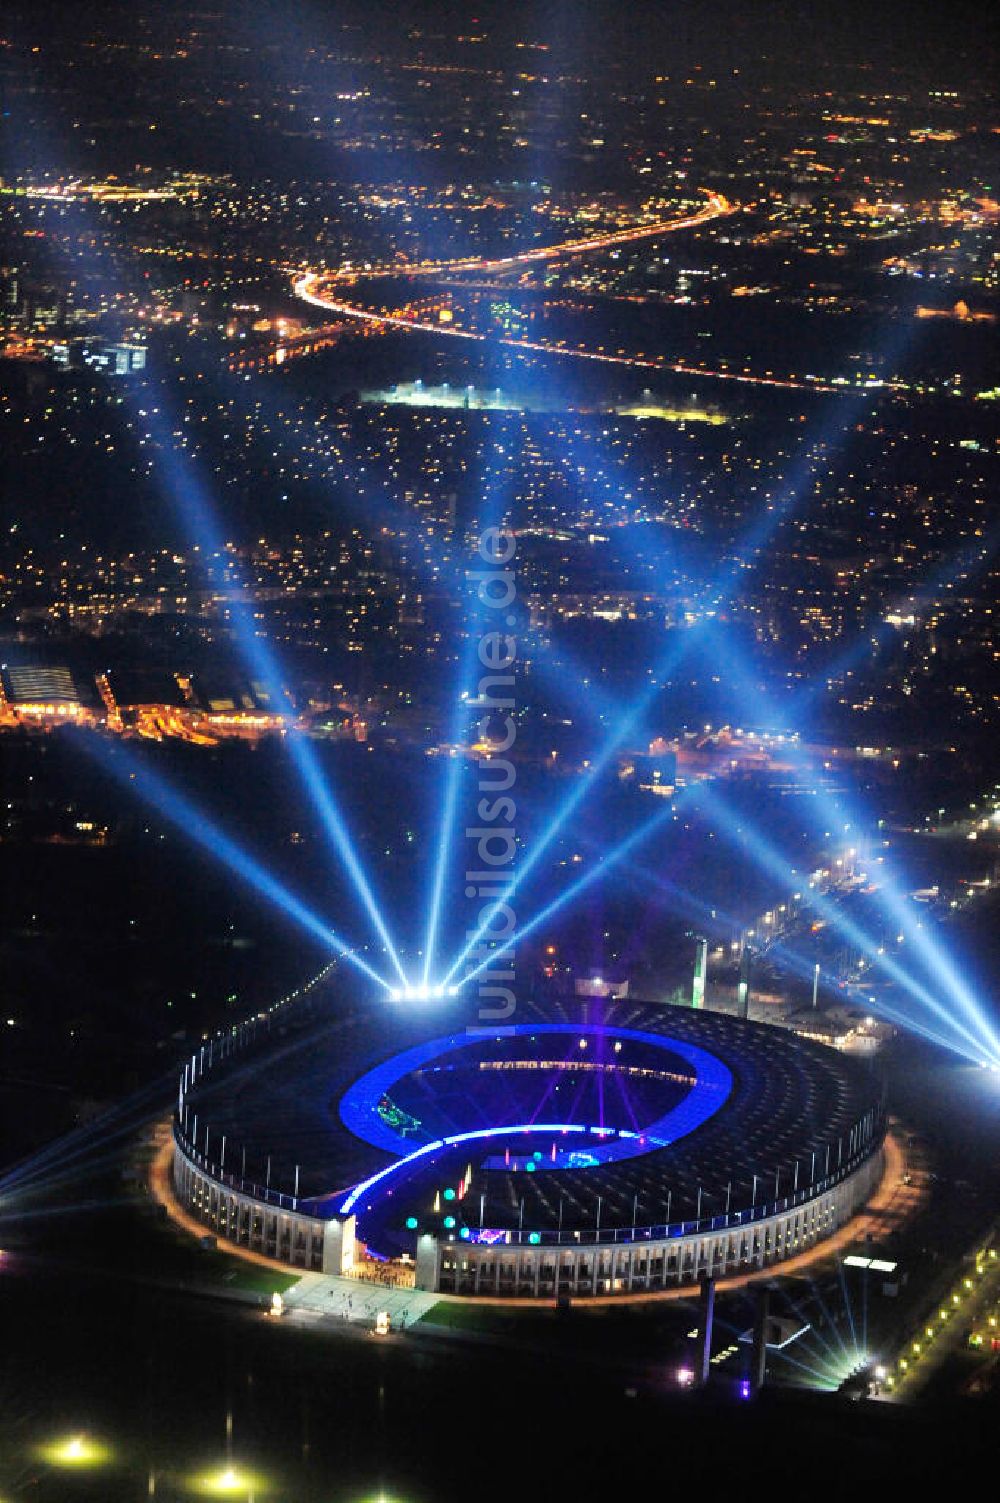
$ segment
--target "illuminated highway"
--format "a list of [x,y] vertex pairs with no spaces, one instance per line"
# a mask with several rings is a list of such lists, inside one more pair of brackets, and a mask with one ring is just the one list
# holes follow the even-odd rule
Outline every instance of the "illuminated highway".
[[387,267],[357,268],[346,267],[323,274],[322,281],[329,283],[349,283],[379,277],[432,277],[462,272],[499,273],[510,271],[534,262],[548,262],[584,253],[605,250],[646,238],[652,238],[677,230],[696,228],[715,219],[735,212],[736,206],[719,193],[708,194],[704,208],[683,217],[651,221],[621,230],[529,249],[509,256],[491,259],[472,257],[443,261],[393,265]]
[[[643,356],[619,355],[538,341],[491,335],[441,325],[432,321],[398,315],[376,313],[330,297],[323,289],[331,279],[324,274],[308,273],[298,278],[294,285],[295,294],[304,301],[327,312],[382,328],[396,328],[462,340],[497,344],[520,351],[677,374],[687,377],[729,381],[741,384],[818,392],[834,392],[848,390],[854,385],[845,378],[834,382],[824,382],[816,378],[784,378],[696,366],[683,362]],[[888,384],[876,378],[863,383],[874,390]]]
[[674,231],[699,227],[735,211],[736,206],[720,194],[710,194],[703,210],[683,217],[644,224],[620,231],[528,250],[509,257],[490,260],[473,258],[365,271],[346,269],[330,272],[306,272],[297,277],[292,287],[297,298],[327,313],[383,329],[400,329],[473,342],[494,343],[520,351],[714,380],[797,391],[834,392],[855,389],[860,384],[875,391],[888,383],[874,377],[859,384],[844,377],[827,382],[813,377],[783,377],[692,365],[686,362],[638,355],[615,354],[552,343],[483,333],[446,326],[427,318],[369,311],[328,290],[376,277],[438,276],[464,271],[493,272],[508,271],[533,262],[550,261],[601,250]]

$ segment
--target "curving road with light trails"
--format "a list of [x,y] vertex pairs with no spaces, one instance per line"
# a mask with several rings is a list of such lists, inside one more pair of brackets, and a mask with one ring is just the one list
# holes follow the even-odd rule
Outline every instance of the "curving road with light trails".
[[384,278],[438,277],[463,272],[504,273],[535,262],[548,262],[584,253],[609,249],[638,240],[657,237],[673,231],[695,228],[734,212],[737,206],[718,193],[708,193],[704,208],[683,217],[651,221],[621,230],[601,233],[586,238],[559,242],[548,246],[531,248],[509,256],[496,258],[467,258],[367,268],[344,268],[323,274],[322,279],[327,284],[352,284],[357,281]]
[[[524,352],[587,360],[594,362],[679,374],[686,377],[718,380],[790,390],[818,392],[842,392],[856,388],[856,384],[845,382],[836,384],[815,380],[771,377],[689,365],[683,362],[647,357],[618,355],[505,336],[491,335],[445,326],[429,321],[397,315],[375,313],[332,298],[321,290],[327,280],[325,275],[309,273],[296,280],[294,287],[295,295],[313,306],[344,317],[384,328],[395,328],[453,339],[496,344]],[[874,391],[887,384],[880,380],[866,382],[866,386]]]
[[[508,257],[493,259],[470,258],[400,267],[302,273],[292,283],[295,297],[327,313],[386,329],[394,328],[468,341],[497,344],[522,352],[576,359],[698,378],[795,391],[834,393],[858,389],[859,383],[843,379],[829,383],[816,378],[778,377],[697,366],[653,357],[613,354],[545,342],[488,334],[445,326],[427,319],[371,312],[326,290],[381,277],[439,277],[463,271],[496,273],[534,262],[558,260],[680,230],[699,227],[736,211],[737,206],[721,194],[711,193],[703,209],[682,217],[648,223],[612,233],[530,249]],[[862,385],[873,392],[889,384],[879,379],[870,379]]]

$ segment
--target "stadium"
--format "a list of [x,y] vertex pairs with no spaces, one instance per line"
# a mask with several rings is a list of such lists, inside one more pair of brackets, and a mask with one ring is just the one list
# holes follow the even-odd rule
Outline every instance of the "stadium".
[[707,1011],[624,1000],[571,999],[521,1003],[513,1026],[471,1029],[460,999],[437,1006],[326,1012],[311,1000],[261,1017],[204,1046],[184,1068],[174,1127],[174,1188],[181,1206],[216,1235],[255,1253],[305,1270],[400,1277],[422,1289],[485,1297],[555,1298],[649,1292],[766,1268],[805,1251],[835,1232],[862,1206],[880,1180],[885,1121],[880,1083],[867,1065],[778,1028]]

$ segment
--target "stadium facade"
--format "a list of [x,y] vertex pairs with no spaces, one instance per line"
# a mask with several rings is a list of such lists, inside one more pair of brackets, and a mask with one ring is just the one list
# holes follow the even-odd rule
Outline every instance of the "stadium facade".
[[214,1235],[295,1268],[341,1274],[390,1263],[412,1275],[418,1288],[462,1295],[548,1299],[652,1292],[776,1266],[833,1236],[865,1203],[882,1177],[885,1119],[880,1085],[870,1067],[779,1029],[706,1012],[639,1003],[635,1000],[523,1004],[516,1027],[495,1031],[460,1028],[459,1003],[441,1028],[441,1010],[419,1016],[368,1010],[330,1020],[304,1008],[277,1023],[268,1016],[207,1045],[184,1068],[175,1120],[174,1187],[181,1205]]

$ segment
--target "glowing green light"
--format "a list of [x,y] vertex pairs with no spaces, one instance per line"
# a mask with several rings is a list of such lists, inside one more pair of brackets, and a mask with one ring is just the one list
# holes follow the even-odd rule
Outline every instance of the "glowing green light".
[[418,1226],[418,1219],[413,1216],[406,1217],[405,1225],[408,1230],[415,1230]]
[[529,1236],[528,1240],[531,1245],[538,1245],[542,1239],[538,1232],[531,1232]]
[[443,1191],[443,1198],[448,1201],[454,1201],[456,1192],[453,1188],[449,1187]]
[[446,1216],[444,1219],[443,1224],[446,1229],[451,1230],[455,1228],[456,1224],[456,1218],[452,1216]]

